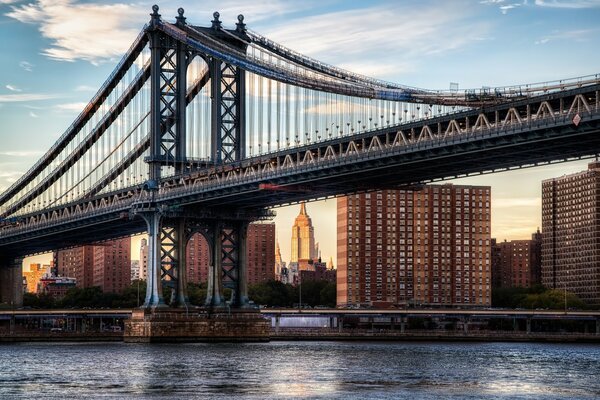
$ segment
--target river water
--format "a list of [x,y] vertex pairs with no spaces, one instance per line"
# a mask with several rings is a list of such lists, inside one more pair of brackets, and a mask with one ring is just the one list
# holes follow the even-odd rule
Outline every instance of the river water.
[[0,399],[81,398],[107,398],[130,399],[152,398],[229,399],[306,398],[317,399],[600,399],[600,345],[510,343],[350,342],[273,342],[257,344],[174,344],[157,345],[114,343],[90,344],[59,344],[37,343],[0,345]]

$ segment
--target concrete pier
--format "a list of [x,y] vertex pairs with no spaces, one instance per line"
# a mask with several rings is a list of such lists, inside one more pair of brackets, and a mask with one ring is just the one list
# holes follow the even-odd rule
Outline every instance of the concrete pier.
[[218,312],[207,312],[200,309],[189,310],[177,308],[158,308],[153,310],[141,309],[133,311],[131,319],[125,322],[124,342],[131,342],[262,342],[269,341],[271,330],[271,320],[263,317],[258,310],[248,310],[242,309]]

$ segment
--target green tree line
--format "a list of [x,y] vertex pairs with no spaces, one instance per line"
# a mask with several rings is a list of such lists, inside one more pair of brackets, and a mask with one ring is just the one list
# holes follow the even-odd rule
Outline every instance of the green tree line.
[[[519,287],[513,288],[492,288],[492,306],[499,308],[508,308],[513,309],[517,308],[530,309],[542,309],[559,310],[565,308],[565,291],[557,289],[547,289],[541,285],[536,285],[530,288],[523,288]],[[588,308],[584,302],[578,297],[574,293],[566,292],[566,306],[570,309],[584,309]]]
[[[104,293],[99,287],[81,288],[73,288],[68,290],[64,298],[60,299],[55,299],[48,295],[27,293],[24,296],[24,307],[45,309],[58,308],[134,308],[143,304],[146,291],[146,281],[134,281],[121,293]],[[312,281],[303,283],[301,288],[275,281],[270,281],[249,286],[249,297],[255,304],[270,307],[290,307],[299,303],[301,289],[302,303],[313,307],[319,305],[330,307],[334,307],[336,299],[336,284],[323,281]],[[207,291],[205,284],[188,284],[188,298],[191,305],[204,305]],[[166,303],[170,302],[172,289],[165,285],[163,292]],[[225,299],[230,299],[231,289],[225,289],[223,294]]]

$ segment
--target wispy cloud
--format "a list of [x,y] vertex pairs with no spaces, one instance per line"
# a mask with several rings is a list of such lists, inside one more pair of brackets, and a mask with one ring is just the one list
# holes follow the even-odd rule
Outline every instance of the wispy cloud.
[[22,89],[21,89],[14,85],[8,84],[4,87],[9,90],[13,92],[22,92]]
[[65,61],[85,60],[94,63],[98,63],[122,55],[127,49],[139,31],[141,24],[137,22],[148,18],[148,10],[137,5],[127,4],[105,4],[90,2],[78,3],[73,0],[39,0],[28,4],[12,6],[12,11],[8,12],[7,16],[22,22],[38,25],[40,31],[44,37],[50,40],[51,46],[43,50],[43,54],[50,58]]
[[[396,76],[403,71],[397,69],[414,70],[428,57],[457,50],[474,42],[488,33],[491,24],[485,21],[469,21],[471,15],[466,7],[458,7],[454,2],[441,2],[438,7],[420,8],[399,5],[392,7],[368,7],[288,20],[282,24],[263,32],[268,37],[300,52],[336,65],[350,65],[349,60],[363,60],[360,73],[378,75],[394,71]],[[397,65],[400,57],[404,65]]]
[[65,111],[74,111],[79,112],[83,110],[88,104],[84,102],[77,102],[75,103],[71,103],[59,104],[55,106],[57,109]]
[[91,86],[85,85],[80,85],[75,88],[75,91],[82,92],[96,91],[99,88],[95,88]]
[[39,116],[35,113],[32,111],[30,111],[29,114],[30,117],[35,118],[39,118]]
[[583,42],[588,41],[594,32],[598,31],[598,29],[576,29],[578,30],[562,31],[557,31],[534,42],[537,45],[541,45],[546,44],[551,41],[564,40],[579,42]]
[[600,7],[600,0],[535,0],[535,5],[544,7],[563,8],[574,9],[591,8]]
[[27,150],[23,151],[0,151],[0,156],[20,157],[24,157],[39,156],[44,154],[45,153],[41,150]]
[[33,70],[34,65],[26,61],[21,61],[19,64],[20,67],[24,70],[28,72],[32,72]]
[[17,94],[10,94],[0,95],[0,103],[26,102],[29,101],[39,101],[53,99],[57,97],[56,95],[44,94],[36,94],[21,93]]
[[509,10],[514,9],[523,5],[520,3],[513,3],[511,4],[503,5],[499,7],[502,14],[506,15],[507,14]]

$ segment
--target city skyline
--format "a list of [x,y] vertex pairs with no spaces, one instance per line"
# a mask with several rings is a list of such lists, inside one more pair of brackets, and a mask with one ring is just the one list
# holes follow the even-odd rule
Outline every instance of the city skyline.
[[[299,5],[295,2],[279,0],[252,4],[229,1],[208,1],[196,8],[172,1],[160,2],[162,17],[172,21],[178,6],[184,5],[189,22],[208,25],[214,10],[220,10],[225,26],[232,26],[238,13],[245,14],[248,26],[287,46],[318,59],[364,74],[413,86],[446,89],[450,82],[458,82],[460,90],[470,87],[497,86],[559,79],[597,73],[593,65],[599,65],[600,55],[590,51],[590,43],[597,42],[600,32],[595,23],[600,15],[600,1],[525,1],[405,2],[376,1],[368,3],[332,1]],[[0,89],[0,115],[4,124],[3,147],[0,153],[0,190],[5,189],[29,168],[54,142],[84,107],[149,17],[150,3],[129,4],[116,2],[80,2],[72,0],[26,2],[11,0],[0,2],[0,37],[5,38],[6,51],[0,56],[0,69],[3,73]],[[541,180],[585,169],[586,161],[451,181],[457,184],[492,186],[492,236],[502,240],[525,239],[541,225]],[[308,204],[315,225],[315,241],[319,242],[324,257],[335,256],[335,200]],[[297,214],[298,206],[276,208],[277,235],[284,260],[290,256],[288,228]],[[46,79],[52,76],[69,76],[68,85],[61,79]],[[99,23],[78,23],[83,19]]]

